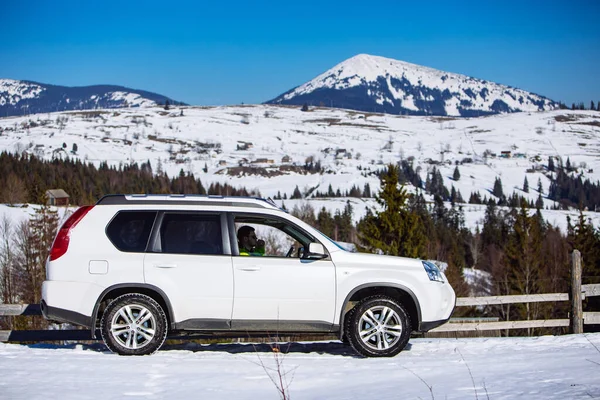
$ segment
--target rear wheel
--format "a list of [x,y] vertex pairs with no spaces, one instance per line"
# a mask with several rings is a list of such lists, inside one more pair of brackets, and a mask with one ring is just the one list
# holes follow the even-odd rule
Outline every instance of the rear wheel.
[[120,296],[109,304],[103,314],[101,321],[101,332],[104,342],[111,351],[121,355],[145,355],[152,354],[160,348],[166,339],[167,331],[167,319],[163,309],[155,300],[143,294],[134,293]]
[[411,329],[410,319],[402,304],[392,298],[385,296],[373,296],[364,299],[358,303],[349,315],[345,322],[345,333],[350,344],[357,353],[367,357],[391,357],[396,355],[404,349],[410,337]]

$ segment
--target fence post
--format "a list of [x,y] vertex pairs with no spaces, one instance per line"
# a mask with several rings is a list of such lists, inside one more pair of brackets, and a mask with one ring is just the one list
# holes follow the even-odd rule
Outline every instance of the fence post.
[[576,334],[583,333],[583,322],[582,299],[581,276],[582,278],[582,265],[581,254],[579,250],[574,250],[572,254],[571,273],[571,306],[570,327],[571,333]]

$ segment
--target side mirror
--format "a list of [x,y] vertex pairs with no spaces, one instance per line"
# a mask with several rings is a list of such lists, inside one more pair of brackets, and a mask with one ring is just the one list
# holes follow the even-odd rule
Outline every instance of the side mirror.
[[312,259],[323,259],[327,257],[329,257],[328,256],[323,245],[319,243],[314,243],[314,242],[309,244],[307,257],[305,258]]

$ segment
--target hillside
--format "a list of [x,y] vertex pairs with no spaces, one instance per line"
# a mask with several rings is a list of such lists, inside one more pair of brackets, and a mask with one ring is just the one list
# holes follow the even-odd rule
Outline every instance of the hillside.
[[[368,183],[375,192],[380,182],[374,174],[388,163],[409,160],[424,183],[434,167],[439,170],[448,189],[454,186],[466,201],[473,191],[490,198],[495,179],[501,179],[505,196],[515,192],[535,202],[540,194],[537,190],[540,181],[545,209],[556,205],[546,197],[549,185],[547,166],[549,157],[556,163],[569,161],[578,174],[595,182],[600,178],[600,113],[592,111],[555,111],[507,114],[475,118],[406,117],[317,107],[305,113],[296,107],[257,105],[220,107],[179,107],[167,111],[159,107],[67,112],[0,119],[0,151],[31,153],[46,160],[72,158],[98,165],[104,162],[114,166],[150,161],[154,171],[162,170],[174,177],[182,171],[192,173],[206,185],[217,182],[259,190],[264,197],[286,196],[289,200],[296,186],[318,208],[342,209],[346,199],[313,199],[315,192],[327,192],[329,185],[344,192],[355,186],[361,189]],[[352,199],[356,219],[363,215],[365,208],[374,205],[374,199]],[[475,223],[484,210],[482,206],[467,205],[467,221]],[[451,178],[458,163],[461,178],[456,181]],[[522,191],[525,176],[529,183],[529,194]],[[556,223],[565,224],[562,212],[556,215]],[[292,201],[285,200],[286,207],[294,206]]]
[[447,72],[402,61],[365,54],[360,54],[342,62],[311,80],[267,102],[271,104],[304,105],[303,104],[327,106],[373,112],[382,112],[391,114],[414,115],[456,116],[470,117],[521,111],[544,111],[558,108],[558,104],[544,97],[519,89],[500,84],[459,74]]

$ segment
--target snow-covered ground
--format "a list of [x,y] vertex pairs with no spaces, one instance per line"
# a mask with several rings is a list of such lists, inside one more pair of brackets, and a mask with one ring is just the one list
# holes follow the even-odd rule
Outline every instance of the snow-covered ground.
[[[298,107],[260,105],[212,107],[177,107],[167,111],[159,107],[53,113],[0,119],[0,151],[31,153],[48,160],[69,157],[99,165],[103,161],[114,166],[150,161],[154,171],[161,169],[173,177],[182,171],[194,173],[206,186],[218,182],[259,190],[264,197],[274,197],[279,193],[289,198],[296,186],[303,192],[326,192],[330,184],[334,190],[348,191],[355,184],[361,191],[367,182],[376,193],[380,183],[376,176],[365,174],[384,168],[386,164],[409,158],[424,181],[434,166],[439,169],[448,188],[454,186],[467,202],[472,191],[489,198],[496,178],[501,179],[505,196],[515,192],[535,202],[540,194],[537,189],[540,180],[545,207],[551,208],[555,203],[546,198],[550,183],[546,169],[549,156],[566,163],[567,159],[582,177],[596,182],[600,180],[600,112],[560,110],[543,112],[505,114],[476,118],[412,117],[384,114],[372,114],[340,109],[318,108],[303,113]],[[343,210],[345,199],[317,199],[307,196],[316,210],[324,206],[332,212]],[[356,222],[375,202],[371,199],[352,199]],[[465,206],[466,220],[473,228],[483,215],[482,207]],[[304,173],[301,168],[310,157],[324,168],[323,174]],[[563,213],[548,213],[547,219],[563,227],[567,225]],[[456,181],[451,178],[458,161],[461,178]],[[528,194],[521,190],[526,176],[529,186]],[[596,213],[589,213],[595,224],[599,221]],[[286,207],[291,209],[294,202],[284,201]]]
[[273,353],[268,345],[237,344],[168,346],[152,356],[138,357],[121,357],[108,352],[104,346],[0,344],[0,399],[118,399],[131,398],[166,399],[279,399],[278,391],[266,373],[275,374],[276,357],[281,357],[282,372],[287,374],[289,386],[287,396],[292,399],[505,399],[584,399],[600,397],[600,334],[559,336],[498,338],[430,339],[412,339],[407,349],[394,358],[367,359],[356,357],[350,349],[339,342],[306,342],[280,345],[286,353]]
[[[0,221],[2,221],[6,218],[14,228],[21,222],[25,220],[30,219],[35,216],[36,212],[40,207],[39,205],[26,204],[12,205],[0,204]],[[51,207],[51,210],[56,211],[59,221],[59,226],[77,207]]]

